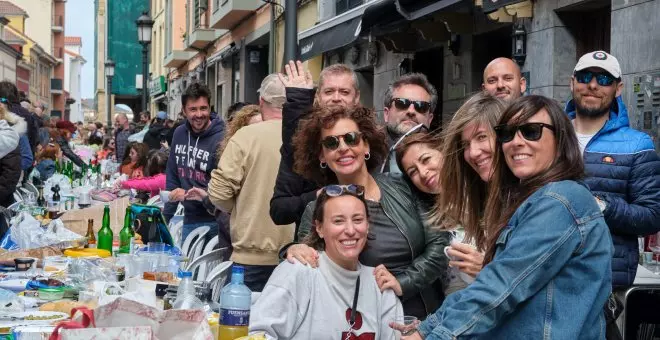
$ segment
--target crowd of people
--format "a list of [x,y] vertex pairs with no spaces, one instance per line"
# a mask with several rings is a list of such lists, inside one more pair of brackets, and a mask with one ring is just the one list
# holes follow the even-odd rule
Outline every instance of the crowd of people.
[[[235,103],[223,118],[211,110],[209,89],[202,83],[191,83],[181,96],[183,121],[176,125],[161,112],[152,120],[142,116],[143,142],[128,141],[136,132],[124,114],[116,115],[114,133],[106,138],[102,125],[90,124],[86,133],[70,122],[57,122],[47,136],[35,133],[34,147],[29,131],[19,126],[12,102],[0,88],[0,150],[0,176],[7,178],[10,169],[27,167],[47,168],[62,154],[76,163],[67,142],[77,137],[100,146],[99,157],[115,157],[127,179],[120,186],[145,191],[153,196],[166,189],[170,194],[163,213],[168,220],[183,206],[183,240],[198,227],[212,226],[206,238],[216,237],[230,260],[245,267],[245,285],[260,294],[250,320],[250,331],[263,331],[275,338],[393,338],[395,329],[404,333],[403,339],[514,338],[589,339],[608,337],[617,331],[612,319],[612,294],[633,285],[638,263],[638,237],[660,232],[660,159],[649,136],[630,127],[627,110],[621,98],[623,83],[618,60],[603,50],[581,56],[570,79],[572,98],[563,110],[555,100],[526,93],[526,81],[514,60],[498,57],[484,69],[482,90],[468,98],[443,128],[429,131],[439,101],[437,91],[422,73],[405,74],[390,84],[384,96],[383,125],[373,108],[361,106],[358,78],[353,70],[340,63],[322,69],[317,85],[301,62],[289,62],[282,73],[271,74],[260,83],[258,103]],[[397,320],[405,314],[421,320],[412,334]],[[0,192],[8,182],[0,179]]]

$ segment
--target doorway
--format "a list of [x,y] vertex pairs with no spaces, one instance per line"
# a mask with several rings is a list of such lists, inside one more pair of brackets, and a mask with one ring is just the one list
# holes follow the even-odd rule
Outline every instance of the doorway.
[[443,123],[442,113],[443,84],[443,76],[444,72],[443,68],[444,62],[443,51],[443,47],[437,47],[415,53],[413,63],[413,72],[425,74],[429,81],[435,88],[437,92],[438,101],[434,113],[433,111],[434,117],[430,125],[431,131],[441,130]]

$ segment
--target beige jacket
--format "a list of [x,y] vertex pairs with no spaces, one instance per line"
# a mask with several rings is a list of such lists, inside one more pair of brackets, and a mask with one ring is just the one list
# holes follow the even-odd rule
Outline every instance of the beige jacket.
[[283,226],[274,225],[269,213],[270,202],[279,168],[282,124],[281,120],[271,120],[241,128],[229,141],[221,156],[218,166],[212,173],[208,188],[210,200],[219,209],[231,213],[230,222],[230,233],[233,250],[231,260],[240,264],[255,265],[278,265],[278,250],[284,245],[292,241],[295,228],[294,224]]

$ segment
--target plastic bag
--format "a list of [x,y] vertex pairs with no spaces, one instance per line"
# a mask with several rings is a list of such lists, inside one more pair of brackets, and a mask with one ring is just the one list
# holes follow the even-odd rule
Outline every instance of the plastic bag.
[[91,284],[96,281],[115,282],[117,277],[114,264],[104,259],[98,258],[72,258],[69,263],[64,283],[69,286],[75,287],[84,290]]
[[71,231],[64,227],[63,222],[59,219],[54,219],[46,228],[42,227],[41,222],[36,219],[26,212],[22,212],[11,220],[13,227],[9,230],[11,242],[15,243],[14,249],[33,249],[58,244],[67,241],[77,240],[84,237]]
[[14,292],[4,289],[0,288],[0,314],[23,312],[25,308],[23,303],[19,297]]
[[137,133],[133,134],[128,137],[128,141],[131,142],[135,142],[142,143],[144,138],[144,137],[148,131],[148,129],[143,129],[143,130]]
[[140,303],[152,307],[157,308],[156,297],[154,291],[150,291],[146,289],[140,288],[133,291],[127,291],[121,288],[117,282],[109,282],[102,286],[101,290],[96,292],[99,297],[98,306],[102,306],[111,303],[120,297]]

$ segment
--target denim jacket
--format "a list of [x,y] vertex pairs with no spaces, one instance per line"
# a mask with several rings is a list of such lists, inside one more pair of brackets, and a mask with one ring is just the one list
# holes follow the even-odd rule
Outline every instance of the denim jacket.
[[466,288],[448,296],[439,310],[427,318],[419,327],[419,331],[427,340],[464,338],[481,339],[605,339],[605,319],[602,311],[611,289],[611,261],[613,249],[612,240],[607,226],[592,194],[585,186],[573,181],[562,181],[548,184],[539,189],[521,204],[499,236],[493,261],[483,268],[473,283]]

